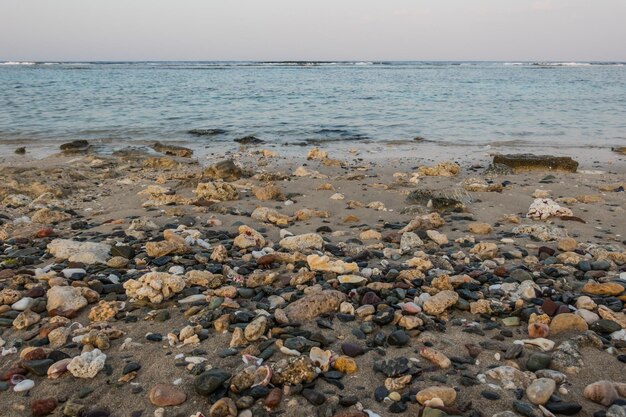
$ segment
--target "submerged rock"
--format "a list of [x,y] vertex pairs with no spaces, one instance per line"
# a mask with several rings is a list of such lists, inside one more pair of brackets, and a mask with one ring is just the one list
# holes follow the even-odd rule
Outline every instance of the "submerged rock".
[[510,154],[508,155],[495,155],[493,159],[493,164],[499,164],[509,166],[516,173],[530,171],[551,171],[576,172],[579,164],[570,157],[558,157],[546,155],[520,154]]

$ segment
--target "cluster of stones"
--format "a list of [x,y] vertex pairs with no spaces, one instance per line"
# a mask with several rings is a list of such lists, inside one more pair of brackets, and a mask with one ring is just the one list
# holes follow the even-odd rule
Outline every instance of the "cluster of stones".
[[[583,349],[603,350],[612,360],[606,366],[624,366],[626,343],[626,252],[584,243],[567,237],[547,238],[548,243],[508,249],[487,240],[494,231],[488,223],[470,222],[467,236],[453,241],[439,230],[458,214],[430,212],[403,224],[387,223],[381,231],[365,227],[354,240],[333,244],[330,227],[295,235],[283,229],[277,242],[270,241],[266,228],[237,223],[235,231],[222,229],[217,221],[194,229],[194,225],[168,225],[162,229],[148,221],[138,219],[125,231],[90,242],[41,236],[36,242],[43,252],[14,253],[27,243],[10,239],[1,244],[7,257],[28,261],[0,269],[0,324],[4,329],[0,345],[11,363],[0,372],[0,390],[29,391],[42,379],[94,378],[113,375],[114,369],[107,361],[114,343],[121,350],[141,349],[140,343],[158,343],[175,352],[188,386],[178,381],[151,381],[147,399],[158,409],[181,406],[193,395],[203,397],[204,411],[209,417],[270,416],[296,399],[315,406],[317,415],[333,417],[378,416],[363,405],[363,397],[372,398],[391,413],[413,413],[428,417],[451,415],[481,416],[462,390],[479,385],[481,398],[496,401],[513,394],[509,409],[494,416],[576,415],[582,410],[581,398],[573,398],[568,387],[585,365]],[[195,190],[198,199],[215,202],[239,199],[238,180],[246,174],[230,161],[209,167]],[[609,417],[623,415],[626,383],[600,380],[585,387],[583,397],[604,408],[600,413]],[[149,332],[141,342],[127,337],[116,321],[151,320],[166,324],[179,309],[185,325],[164,334]],[[31,405],[33,415],[46,415],[61,407],[63,415],[107,415],[85,403],[50,398],[36,398]],[[262,214],[255,210],[250,219],[284,227],[305,218],[328,216],[315,210],[285,217],[268,209]],[[347,383],[354,385],[368,358],[378,387],[360,396],[341,394]],[[455,176],[461,168],[452,162],[418,169],[419,176]],[[253,190],[259,201],[288,199],[274,183]],[[451,347],[446,331],[455,327],[482,340]],[[123,385],[141,377],[141,363],[127,362],[116,383]],[[204,357],[209,346],[225,361],[238,357],[237,365],[228,367]],[[150,189],[144,196],[172,195],[168,190]],[[318,150],[309,154],[310,159],[326,161],[328,156]],[[226,333],[229,346],[209,344]],[[510,234],[521,239],[533,235],[521,229]],[[36,262],[54,259],[42,268]],[[531,213],[543,213],[538,203]],[[353,341],[344,341],[347,328]]]

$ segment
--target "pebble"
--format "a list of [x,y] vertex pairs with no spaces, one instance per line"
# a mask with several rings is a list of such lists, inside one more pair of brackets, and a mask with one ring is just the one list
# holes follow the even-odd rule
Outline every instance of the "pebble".
[[173,406],[179,405],[185,402],[187,397],[183,391],[176,387],[165,384],[157,384],[150,390],[149,395],[149,399],[152,404],[158,407],[162,407]]

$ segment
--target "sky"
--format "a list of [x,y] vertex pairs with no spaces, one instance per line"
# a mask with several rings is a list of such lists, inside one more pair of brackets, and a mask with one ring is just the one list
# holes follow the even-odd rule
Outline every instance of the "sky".
[[0,0],[0,61],[195,60],[466,60],[535,61],[626,61],[626,0]]

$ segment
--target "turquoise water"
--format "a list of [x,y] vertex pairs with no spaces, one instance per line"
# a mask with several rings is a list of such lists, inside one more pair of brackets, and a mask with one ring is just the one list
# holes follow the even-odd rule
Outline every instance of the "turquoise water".
[[[618,63],[595,64],[579,63],[468,63],[434,62],[370,63],[139,62],[135,63],[0,63],[0,144],[85,139],[106,143],[126,145],[135,141],[173,140],[205,145],[253,135],[268,142],[284,143],[411,140],[418,136],[434,142],[484,144],[493,143],[614,146],[626,145],[626,65]],[[192,129],[215,129],[212,135],[196,136],[187,133]]]

